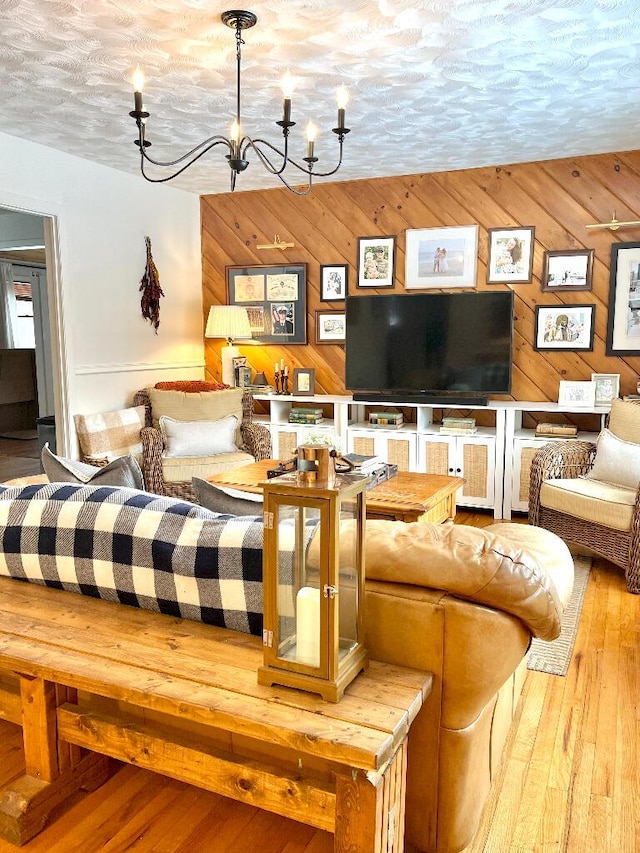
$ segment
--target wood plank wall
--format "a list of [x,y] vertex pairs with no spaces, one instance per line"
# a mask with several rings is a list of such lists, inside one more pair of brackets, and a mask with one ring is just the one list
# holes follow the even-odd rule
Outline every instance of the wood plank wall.
[[[342,303],[319,303],[320,264],[349,263],[349,291],[355,290],[358,236],[396,235],[395,293],[404,291],[405,229],[479,224],[477,289],[512,287],[515,293],[515,327],[512,399],[536,401],[557,400],[559,380],[588,380],[592,372],[621,374],[621,394],[636,393],[636,382],[640,375],[640,355],[622,358],[605,356],[611,244],[640,240],[640,229],[586,231],[585,224],[608,221],[614,210],[619,221],[640,219],[640,150],[506,166],[366,180],[318,184],[309,196],[300,198],[283,189],[202,196],[201,201],[204,307],[226,302],[225,265],[307,263],[307,346],[240,346],[255,370],[262,370],[272,379],[274,361],[282,359],[291,367],[316,368],[316,393],[344,393],[344,349],[338,345],[315,345],[315,310],[341,309]],[[595,339],[593,352],[536,352],[533,347],[536,304],[595,304]],[[486,285],[487,228],[536,226],[532,284]],[[542,293],[540,286],[544,250],[594,248],[593,291]],[[206,340],[206,377],[220,379],[220,341]],[[275,234],[296,247],[286,250],[257,250],[257,244],[270,243]]]

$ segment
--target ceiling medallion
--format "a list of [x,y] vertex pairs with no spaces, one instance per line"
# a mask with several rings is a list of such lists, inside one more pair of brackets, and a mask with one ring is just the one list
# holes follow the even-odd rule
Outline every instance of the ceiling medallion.
[[[313,155],[316,129],[310,121],[307,130],[307,143],[306,156],[302,158],[304,165],[292,159],[289,153],[289,131],[295,124],[291,119],[292,80],[287,73],[283,81],[283,118],[275,123],[281,128],[284,141],[282,150],[263,139],[255,139],[241,135],[241,59],[242,31],[253,27],[257,22],[257,16],[249,11],[231,10],[222,14],[221,19],[224,24],[235,30],[236,46],[236,115],[229,136],[215,135],[208,138],[182,156],[172,161],[155,160],[149,153],[151,143],[146,137],[146,126],[150,113],[144,110],[142,95],[144,77],[138,68],[134,76],[134,110],[128,114],[135,119],[138,130],[138,138],[135,142],[139,149],[141,173],[146,180],[156,183],[168,182],[182,173],[211,149],[220,145],[227,149],[226,157],[231,171],[231,192],[235,189],[238,175],[249,166],[248,154],[252,151],[267,171],[278,178],[286,187],[297,195],[306,195],[311,189],[313,177],[325,177],[335,174],[342,164],[344,136],[351,131],[345,125],[345,112],[347,100],[347,91],[345,85],[338,88],[338,126],[332,129],[339,139],[338,164],[329,172],[314,172],[314,166],[319,160]],[[296,189],[285,178],[283,174],[287,166],[293,166],[307,177],[308,183],[305,189]],[[174,170],[169,175],[162,177],[153,177],[146,173],[146,164]]]

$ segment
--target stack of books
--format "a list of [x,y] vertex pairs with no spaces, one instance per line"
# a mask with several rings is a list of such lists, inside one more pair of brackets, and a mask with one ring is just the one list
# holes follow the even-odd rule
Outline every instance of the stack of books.
[[324,419],[322,408],[306,407],[292,407],[289,414],[288,419],[288,423],[313,425],[322,423]]
[[541,436],[548,437],[552,436],[557,437],[573,437],[577,435],[578,430],[577,426],[568,424],[541,423],[536,424],[535,436]]
[[394,428],[398,428],[402,426],[404,421],[402,412],[384,411],[376,411],[369,414],[369,424],[375,427]]
[[353,472],[366,476],[372,475],[376,470],[380,468],[385,464],[382,458],[378,456],[370,456],[353,453],[344,454],[342,458],[347,460],[353,464]]
[[477,432],[476,422],[474,418],[443,417],[439,432],[443,433],[456,434],[473,434]]

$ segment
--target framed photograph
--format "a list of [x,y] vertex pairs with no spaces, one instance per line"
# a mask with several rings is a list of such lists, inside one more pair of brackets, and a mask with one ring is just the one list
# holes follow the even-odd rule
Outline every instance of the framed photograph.
[[239,366],[234,369],[235,386],[241,388],[247,387],[251,384],[252,368],[245,366]]
[[640,243],[636,242],[614,244],[611,249],[610,280],[606,348],[606,355],[624,356],[640,354]]
[[462,287],[476,288],[477,247],[478,241],[478,225],[468,226],[420,229],[407,229],[406,234],[405,263],[405,286],[406,290],[415,289]]
[[533,253],[535,233],[535,227],[517,227],[513,228],[489,229],[488,234],[489,247],[488,252],[487,275],[487,283],[514,282],[531,282],[532,278]]
[[320,265],[320,301],[326,301],[328,302],[344,300],[347,294],[348,276],[348,265],[344,264],[340,265],[337,264],[333,265]]
[[248,311],[253,341],[263,344],[307,344],[306,319],[306,264],[269,265],[248,267],[226,266],[227,299],[228,304],[244,306]]
[[394,271],[395,239],[392,235],[382,237],[364,237],[358,238],[358,265],[357,288],[367,287],[380,288],[393,287]]
[[602,405],[610,404],[613,400],[619,396],[620,374],[605,374],[591,373],[591,379],[595,386],[595,405]]
[[293,382],[292,395],[307,395],[312,396],[315,392],[315,369],[307,368],[294,368],[293,373]]
[[534,350],[562,350],[573,351],[578,350],[593,351],[595,305],[556,305],[536,306],[535,317],[535,331]]
[[345,329],[346,315],[344,311],[319,310],[315,312],[315,344],[339,344],[345,342]]
[[593,407],[595,404],[595,397],[596,389],[595,382],[589,381],[560,381],[558,403],[567,406],[576,406]]
[[543,260],[543,272],[541,282],[541,291],[590,291],[592,287],[592,270],[594,249],[586,250],[544,251]]

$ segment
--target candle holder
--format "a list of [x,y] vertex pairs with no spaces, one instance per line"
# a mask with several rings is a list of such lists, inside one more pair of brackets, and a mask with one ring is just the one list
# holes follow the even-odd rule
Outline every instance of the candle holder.
[[274,374],[274,380],[275,392],[276,394],[280,394],[280,373],[276,370]]
[[258,670],[258,683],[265,685],[278,684],[318,693],[327,701],[339,702],[348,684],[367,666],[367,653],[363,643],[365,496],[368,479],[351,475],[330,477],[319,459],[307,461],[315,465],[316,478],[300,477],[300,470],[270,479],[264,485],[264,532],[263,587],[264,591],[263,664]]
[[282,394],[287,395],[290,393],[289,388],[289,378],[288,373],[283,374],[282,383]]

